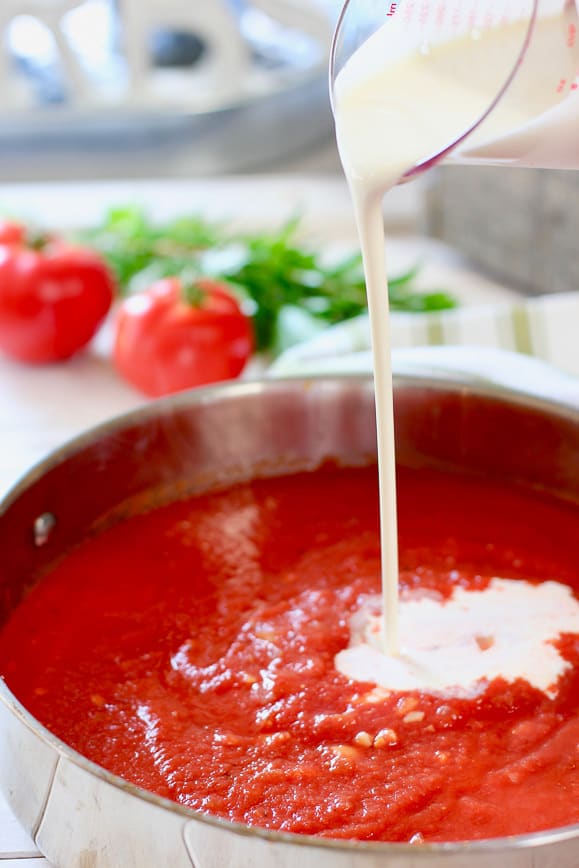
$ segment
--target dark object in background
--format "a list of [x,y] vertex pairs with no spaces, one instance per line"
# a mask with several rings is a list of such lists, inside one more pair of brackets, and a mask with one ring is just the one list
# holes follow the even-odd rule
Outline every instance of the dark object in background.
[[193,33],[169,30],[158,30],[152,34],[150,46],[151,57],[154,66],[162,68],[185,68],[193,66],[203,58],[207,50],[207,45],[200,37]]

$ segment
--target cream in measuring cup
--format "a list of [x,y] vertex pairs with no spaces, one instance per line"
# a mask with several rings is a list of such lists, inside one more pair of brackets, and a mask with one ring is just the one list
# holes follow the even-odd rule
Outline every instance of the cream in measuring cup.
[[[506,3],[481,2],[435,3],[401,0],[391,18],[362,43],[336,75],[333,95],[340,152],[349,181],[383,173],[382,191],[418,165],[427,165],[442,154],[454,161],[510,163],[531,166],[579,169],[579,21],[575,0],[540,0],[536,5],[530,2]],[[496,24],[489,25],[494,7],[503,7],[503,14]],[[357,0],[352,0],[347,9],[355,9]],[[510,17],[506,13],[511,7],[517,12]],[[345,14],[342,26],[348,26]]]

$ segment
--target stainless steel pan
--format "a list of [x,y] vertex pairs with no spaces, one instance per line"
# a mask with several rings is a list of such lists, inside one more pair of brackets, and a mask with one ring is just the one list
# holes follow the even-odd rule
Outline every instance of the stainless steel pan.
[[[97,525],[121,518],[126,511],[233,480],[314,467],[330,456],[348,465],[375,461],[373,385],[365,377],[236,384],[201,390],[155,403],[103,426],[70,443],[28,474],[0,505],[0,624],[51,562]],[[469,843],[420,846],[335,842],[250,828],[207,817],[145,792],[92,764],[48,732],[25,710],[0,679],[0,784],[12,807],[48,859],[59,868],[309,868],[575,868],[579,863],[579,825],[515,838]],[[522,482],[547,490],[579,506],[579,410],[495,389],[426,378],[397,378],[396,387],[397,455],[401,464],[449,467]]]

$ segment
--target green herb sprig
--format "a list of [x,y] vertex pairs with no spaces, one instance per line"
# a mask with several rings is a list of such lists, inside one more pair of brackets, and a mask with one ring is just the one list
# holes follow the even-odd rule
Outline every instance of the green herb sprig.
[[[123,294],[139,290],[160,277],[186,274],[188,279],[204,275],[227,281],[245,301],[254,321],[257,350],[276,353],[330,325],[361,315],[367,307],[361,256],[356,254],[331,263],[325,262],[323,255],[298,239],[299,218],[292,219],[276,231],[243,235],[229,231],[224,224],[209,221],[199,216],[187,216],[161,224],[154,224],[140,207],[128,206],[111,209],[100,225],[83,234],[83,239],[105,256],[115,274]],[[415,284],[420,268],[416,266],[389,281],[389,296],[392,310],[416,313],[436,311],[456,307],[456,300],[444,291],[426,292],[417,289]]]

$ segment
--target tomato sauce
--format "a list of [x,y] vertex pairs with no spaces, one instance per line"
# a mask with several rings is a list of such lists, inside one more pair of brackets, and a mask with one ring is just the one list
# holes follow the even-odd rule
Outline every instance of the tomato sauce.
[[[555,699],[521,681],[494,680],[476,699],[450,699],[415,692],[391,693],[346,678],[334,669],[334,655],[349,643],[349,619],[363,594],[380,591],[376,469],[323,469],[314,473],[253,482],[169,505],[130,519],[79,545],[50,572],[12,615],[0,634],[0,673],[20,701],[55,734],[90,759],[138,785],[193,808],[249,824],[337,838],[412,842],[475,839],[529,832],[579,822],[579,635],[560,636],[557,645],[572,665],[561,678]],[[492,577],[559,580],[579,589],[578,509],[514,487],[430,471],[399,470],[401,588],[424,587],[448,596],[456,584],[482,590]]]

